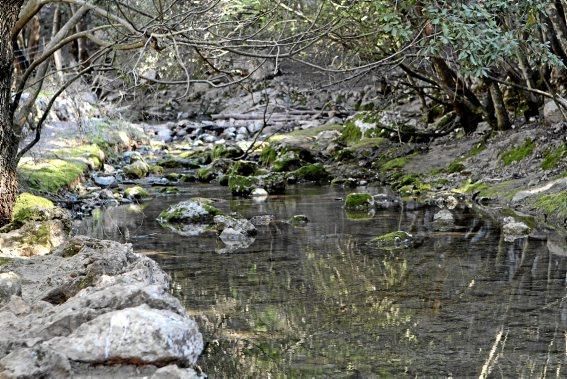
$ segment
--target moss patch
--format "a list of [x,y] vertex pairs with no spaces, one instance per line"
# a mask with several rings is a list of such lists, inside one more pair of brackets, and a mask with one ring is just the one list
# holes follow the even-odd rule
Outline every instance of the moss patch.
[[532,154],[535,147],[535,143],[530,139],[526,139],[522,145],[518,147],[505,151],[501,156],[501,159],[505,166],[509,165],[515,162],[518,162],[522,160]]
[[544,154],[544,158],[541,165],[542,169],[549,170],[555,168],[562,160],[567,158],[567,144],[564,144],[554,149],[548,149]]
[[363,134],[360,128],[356,126],[354,121],[348,121],[344,126],[341,132],[341,139],[344,143],[348,144],[352,144],[358,142],[363,138]]
[[87,169],[87,165],[83,162],[72,160],[52,159],[48,159],[37,162],[31,161],[22,162],[18,167],[22,183],[31,189],[42,192],[48,192],[55,193],[64,188],[69,188],[79,180]]
[[260,163],[266,166],[270,165],[275,161],[277,157],[277,153],[275,149],[270,145],[266,145],[262,150],[260,154]]
[[246,196],[250,195],[259,182],[258,178],[254,177],[248,177],[237,175],[230,175],[228,181],[228,185],[230,190],[233,195],[240,196]]
[[149,193],[143,188],[139,186],[133,186],[135,187],[130,187],[125,190],[124,192],[124,196],[130,199],[136,199],[136,200],[144,198],[149,197]]
[[45,209],[51,209],[55,207],[51,201],[42,197],[36,196],[29,193],[22,193],[17,198],[13,210],[12,221],[18,224],[22,224],[30,220],[44,220]]
[[567,219],[567,191],[563,191],[561,192],[542,196],[537,199],[535,203],[537,207],[542,209],[547,215],[552,215],[552,217],[559,220],[563,220]]
[[458,159],[450,163],[446,170],[449,173],[455,173],[463,171],[465,169],[465,165],[461,162],[462,161]]
[[304,166],[300,168],[292,173],[300,180],[310,181],[317,182],[323,182],[329,180],[330,175],[322,164],[318,163],[316,164],[312,164]]
[[382,171],[389,171],[397,169],[403,169],[408,162],[409,161],[409,157],[408,156],[404,156],[404,157],[395,158],[391,160],[388,161],[381,166]]
[[359,210],[371,208],[374,204],[374,199],[370,194],[364,193],[352,193],[347,196],[345,202],[345,208],[352,210]]

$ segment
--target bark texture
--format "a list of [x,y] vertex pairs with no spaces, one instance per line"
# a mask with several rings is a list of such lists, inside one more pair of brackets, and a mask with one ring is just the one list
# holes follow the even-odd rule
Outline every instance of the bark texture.
[[0,226],[8,223],[11,219],[11,215],[14,202],[17,195],[18,187],[17,175],[16,171],[17,163],[16,157],[19,143],[19,136],[15,133],[12,122],[11,101],[11,87],[14,56],[13,45],[11,37],[12,30],[18,18],[18,16],[23,0],[5,0],[0,2]]

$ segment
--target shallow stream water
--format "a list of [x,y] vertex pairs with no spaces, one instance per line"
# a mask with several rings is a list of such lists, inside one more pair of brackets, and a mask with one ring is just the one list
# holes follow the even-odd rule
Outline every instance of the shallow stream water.
[[[201,369],[211,377],[269,377],[492,376],[516,377],[567,376],[567,314],[566,293],[567,253],[562,242],[528,240],[504,241],[496,224],[465,207],[454,209],[455,225],[447,230],[437,232],[432,219],[436,208],[418,207],[380,211],[366,217],[347,213],[342,206],[343,190],[329,187],[297,186],[289,188],[286,196],[271,197],[262,202],[246,199],[233,199],[225,187],[191,185],[175,196],[157,197],[141,206],[130,205],[100,210],[77,226],[79,233],[133,244],[136,251],[151,256],[172,276],[174,293],[196,318],[207,342],[206,350],[199,362]],[[283,221],[297,214],[307,215],[311,222],[301,228],[278,222],[261,228],[252,246],[222,255],[223,242],[213,237],[182,237],[159,226],[155,219],[166,206],[196,196],[221,199],[217,205],[225,211],[236,211],[246,217],[269,214]],[[418,237],[418,246],[409,249],[389,251],[373,249],[366,243],[373,237],[396,230],[405,230]],[[374,194],[384,191],[375,187]]]

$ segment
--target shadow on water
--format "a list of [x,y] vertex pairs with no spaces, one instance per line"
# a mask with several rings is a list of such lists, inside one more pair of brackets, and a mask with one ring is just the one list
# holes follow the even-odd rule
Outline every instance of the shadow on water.
[[[294,187],[288,195],[257,202],[247,199],[232,199],[225,188],[196,186],[187,188],[182,196],[157,198],[142,206],[126,206],[102,210],[78,226],[79,233],[132,243],[137,251],[150,255],[173,277],[173,292],[194,314],[208,343],[199,365],[210,377],[330,377],[407,376],[565,376],[567,337],[566,275],[567,259],[564,242],[521,240],[505,242],[496,226],[466,208],[454,209],[455,226],[445,231],[436,231],[432,220],[436,209],[428,208],[377,211],[375,215],[361,218],[346,213],[339,198],[344,196],[343,192],[327,187]],[[295,214],[306,214],[312,222],[300,228],[281,223],[260,228],[255,242],[249,247],[230,254],[217,254],[223,243],[212,237],[181,237],[160,227],[155,220],[160,211],[171,204],[193,196],[221,198],[219,208],[238,212],[247,217],[269,213],[284,221]],[[373,249],[366,244],[372,237],[400,228],[420,237],[418,246],[410,249],[389,251]]]

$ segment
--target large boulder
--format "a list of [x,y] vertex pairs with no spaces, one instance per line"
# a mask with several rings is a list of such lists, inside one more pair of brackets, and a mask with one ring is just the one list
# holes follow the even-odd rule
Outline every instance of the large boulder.
[[71,228],[70,214],[66,211],[55,206],[50,200],[23,192],[17,199],[14,207],[12,223],[0,231],[0,256],[9,258],[26,257],[48,254],[53,249],[59,246],[68,238]]
[[150,170],[150,166],[145,162],[141,160],[137,160],[123,167],[123,169],[125,176],[131,179],[140,179],[145,177],[149,174]]
[[184,367],[194,365],[203,347],[202,337],[193,321],[176,298],[169,294],[170,278],[152,259],[133,253],[131,246],[109,241],[102,241],[77,236],[48,257],[35,257],[24,263],[19,261],[0,267],[0,272],[16,274],[27,279],[21,282],[21,296],[14,294],[7,303],[0,306],[0,378],[29,377],[72,377],[88,368],[89,374],[96,377],[98,371],[104,373],[105,368],[120,362],[122,373],[114,373],[119,377],[128,376],[124,370],[130,365],[149,370],[149,375],[156,371],[156,366],[173,365]]

